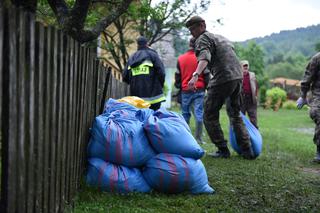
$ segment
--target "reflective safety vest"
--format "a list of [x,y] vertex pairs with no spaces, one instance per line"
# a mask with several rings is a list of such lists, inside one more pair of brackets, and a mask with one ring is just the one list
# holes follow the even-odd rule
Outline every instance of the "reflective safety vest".
[[[133,68],[129,66],[128,69],[131,70],[132,76],[144,75],[148,75],[150,74],[150,70],[153,66],[153,63],[150,61],[146,60],[139,65]],[[141,98],[145,101],[151,104],[159,103],[160,102],[165,101],[165,97],[164,94],[161,94],[156,96],[150,97],[139,97]]]
[[153,63],[150,61],[145,61],[138,66],[133,68],[129,66],[128,69],[131,70],[132,74],[132,76],[142,75],[146,75],[150,74],[150,67],[153,67]]
[[139,97],[152,104],[161,102],[165,100],[163,93],[163,89],[165,77],[165,71],[164,66],[157,53],[153,50],[147,47],[142,47],[144,48],[139,48],[139,50],[129,57],[127,67],[123,71],[123,81],[130,84],[130,95]]
[[161,102],[166,100],[164,94],[160,94],[160,95],[148,98],[144,98],[146,97],[142,98],[142,99],[151,104],[153,104]]

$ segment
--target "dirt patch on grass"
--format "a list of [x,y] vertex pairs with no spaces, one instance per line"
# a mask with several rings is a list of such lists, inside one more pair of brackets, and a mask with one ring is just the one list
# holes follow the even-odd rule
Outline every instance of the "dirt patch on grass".
[[299,168],[300,170],[306,173],[308,173],[315,174],[320,176],[320,168],[305,168],[301,167],[303,168]]
[[293,130],[300,133],[310,134],[314,134],[314,128],[290,128]]

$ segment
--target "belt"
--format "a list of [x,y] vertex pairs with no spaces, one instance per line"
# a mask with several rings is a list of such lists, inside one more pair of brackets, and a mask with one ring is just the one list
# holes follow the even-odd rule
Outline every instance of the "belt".
[[242,93],[243,96],[248,97],[252,97],[252,94]]

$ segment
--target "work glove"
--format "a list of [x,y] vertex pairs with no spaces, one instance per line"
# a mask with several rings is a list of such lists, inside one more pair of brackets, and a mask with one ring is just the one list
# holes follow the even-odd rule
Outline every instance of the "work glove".
[[299,98],[296,103],[298,109],[300,109],[305,105],[307,104],[307,99],[302,97],[299,97]]

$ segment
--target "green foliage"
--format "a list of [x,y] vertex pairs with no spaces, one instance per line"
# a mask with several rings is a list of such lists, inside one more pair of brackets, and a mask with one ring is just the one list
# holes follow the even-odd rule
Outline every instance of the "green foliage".
[[168,93],[169,89],[169,88],[166,82],[165,83],[163,89],[164,96],[166,97]]
[[[176,194],[166,194],[154,192],[145,194],[139,193],[122,194],[102,192],[98,190],[87,187],[83,184],[75,199],[73,213],[90,212],[318,212],[320,208],[319,195],[319,166],[311,164],[310,160],[314,157],[315,147],[312,141],[314,124],[309,117],[307,111],[282,109],[277,112],[258,109],[260,131],[263,138],[263,147],[262,154],[254,161],[245,160],[233,151],[230,159],[214,159],[206,154],[201,160],[206,168],[208,180],[217,193],[213,195],[192,195],[188,193]],[[225,135],[228,135],[229,121],[225,111],[221,110],[220,119]],[[206,133],[204,138],[207,144],[201,146],[209,153],[216,150]],[[191,128],[194,132],[194,120],[192,115]]]
[[247,41],[239,43],[240,45],[245,46],[253,41],[263,48],[264,56],[265,67],[264,74],[270,78],[283,77],[293,79],[300,79],[303,74],[307,62],[311,56],[315,54],[316,51],[320,51],[320,44],[318,35],[320,34],[320,24],[318,25],[312,26],[304,28],[299,28],[295,30],[286,31],[282,31],[279,33],[275,33],[269,36],[259,38],[251,39]]
[[[282,54],[284,59],[293,53],[303,54],[302,55],[307,58],[315,54],[315,44],[319,42],[320,24],[303,28],[298,28],[295,30],[290,30],[282,31],[279,33],[275,33],[271,35],[260,38],[252,39],[262,46],[265,52],[266,56],[266,61],[273,61],[274,56]],[[250,40],[245,42],[246,43],[252,40]]]
[[317,42],[315,45],[315,50],[318,52],[320,52],[320,42]]
[[276,111],[281,107],[283,102],[286,101],[287,95],[286,91],[278,87],[273,87],[273,88],[266,91],[266,97],[267,101],[266,106],[267,108],[271,107],[272,109]]
[[299,69],[299,68],[293,65],[286,62],[281,62],[279,63],[270,65],[268,68],[270,78],[283,77],[291,79],[300,79],[303,73],[303,69]]
[[58,24],[54,13],[50,7],[46,0],[39,0],[37,6],[36,16],[37,20],[41,22],[46,25],[53,25],[57,27],[58,27]]
[[264,85],[260,87],[259,90],[260,103],[265,103],[266,101],[266,95],[267,87]]
[[[290,100],[288,100],[284,102],[282,106],[283,109],[294,110],[298,110],[297,106],[296,101]],[[304,105],[302,109],[303,110],[307,110],[310,108],[306,105]]]
[[[121,16],[121,21],[119,20],[114,23],[116,28],[117,32],[105,32],[104,36],[107,43],[116,43],[113,49],[108,48],[110,46],[102,46],[102,48],[107,48],[111,52],[113,58],[117,64],[119,69],[122,70],[122,66],[126,64],[129,55],[126,47],[134,42],[131,38],[124,37],[121,39],[114,39],[118,36],[125,35],[125,31],[129,29],[147,37],[149,46],[159,41],[166,35],[170,33],[174,35],[174,39],[177,38],[178,30],[184,27],[185,20],[195,13],[201,12],[207,9],[207,6],[210,0],[200,0],[200,7],[195,6],[190,6],[189,0],[180,0],[168,1],[164,0],[155,2],[148,0],[142,0],[137,4],[131,4],[126,13]],[[179,47],[183,48],[184,41],[181,39],[176,39]]]
[[274,88],[267,90],[266,95],[267,97],[271,97],[272,101],[275,102],[279,100],[279,99],[283,101],[283,102],[286,101],[286,97],[287,97],[286,91],[285,91],[282,89],[278,87],[274,87]]
[[[118,4],[116,3],[119,3],[124,0],[116,0],[112,1],[107,1],[99,3],[92,3],[87,14],[85,24],[85,29],[89,28],[96,25],[98,21],[99,21],[108,15],[109,12],[117,9]],[[56,17],[48,3],[47,0],[38,0],[37,11],[37,19],[41,22],[48,25],[54,25],[57,27],[59,27]],[[77,0],[65,0],[70,9],[73,7],[76,1]]]
[[268,78],[265,74],[264,69],[264,54],[263,50],[256,42],[252,41],[247,44],[248,45],[243,45],[239,43],[235,43],[235,49],[236,53],[240,60],[248,60],[250,65],[250,66],[249,70],[255,73],[259,87],[264,86],[268,86]]
[[142,0],[139,5],[132,9],[130,16],[137,21],[136,29],[140,32],[141,35],[145,35],[149,40],[150,45],[156,42],[160,39],[166,34],[172,31],[178,30],[184,27],[185,21],[192,15],[205,11],[210,1],[208,0],[202,0],[198,1],[200,7],[195,4],[190,6],[190,0],[181,0],[165,1],[165,0],[154,2],[147,0]]
[[188,37],[187,37],[183,35],[187,33],[180,33],[176,32],[178,33],[173,34],[174,47],[175,51],[175,56],[177,57],[182,54],[186,52],[189,48],[189,44]]
[[287,56],[283,61],[268,65],[267,68],[270,78],[283,77],[289,78],[292,79],[301,79],[307,63],[307,58],[302,55],[303,54],[295,53],[296,54],[291,53],[293,54]]
[[264,55],[263,49],[257,43],[253,41],[251,41],[245,46],[241,46],[237,44],[235,46],[236,52],[240,60],[248,60],[250,65],[250,69],[253,73],[254,71],[256,75],[263,75],[264,69],[264,63],[263,59]]
[[296,102],[291,100],[286,101],[284,102],[282,107],[285,109],[297,109]]

